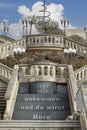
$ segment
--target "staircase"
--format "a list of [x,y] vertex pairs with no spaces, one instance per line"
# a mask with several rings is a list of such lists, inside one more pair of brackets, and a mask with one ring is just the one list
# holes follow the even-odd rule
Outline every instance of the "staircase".
[[7,83],[1,80],[0,81],[0,120],[3,119],[3,115],[5,110],[6,102],[4,99],[4,97],[7,87]]

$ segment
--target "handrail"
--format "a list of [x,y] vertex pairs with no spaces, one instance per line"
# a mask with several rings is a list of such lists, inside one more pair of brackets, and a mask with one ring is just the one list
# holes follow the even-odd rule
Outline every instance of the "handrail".
[[87,84],[86,87],[84,83],[78,90],[77,93],[77,97],[76,95],[77,99],[77,108],[80,112],[80,119],[81,125],[83,129],[84,130],[86,130],[87,128],[87,102],[86,104],[87,98],[87,92],[86,94],[87,90]]
[[18,89],[19,85],[18,76],[18,67],[19,66],[15,65],[12,73],[11,79],[8,85],[7,90],[5,94],[4,98],[6,101],[6,109],[4,115],[4,119],[7,120],[11,119],[12,117],[13,112],[16,99]]
[[76,70],[74,73],[77,81],[85,81],[87,76],[87,65],[84,66]]
[[73,70],[72,65],[69,65],[68,67],[69,77],[68,81],[69,85],[68,87],[70,96],[71,99],[69,100],[73,103],[71,104],[72,110],[71,110],[73,114],[76,110],[76,100],[77,86],[76,79],[74,75],[74,71]]
[[4,121],[0,121],[0,128],[23,128],[24,130],[30,128],[37,128],[35,129],[39,128],[37,129],[42,128],[70,128],[72,130],[74,128],[76,128],[78,130],[81,128],[80,122],[78,121],[73,121],[69,120],[65,121],[55,121],[51,120],[53,121],[49,120],[48,121],[44,120],[45,121],[41,120],[40,121],[38,120],[32,120],[34,121],[30,120],[24,120],[20,121],[22,120],[19,120],[15,121],[17,120],[12,120],[8,121],[2,120]]
[[12,74],[12,70],[14,70],[9,67],[1,63],[0,64],[0,79],[5,80],[7,83],[10,79]]

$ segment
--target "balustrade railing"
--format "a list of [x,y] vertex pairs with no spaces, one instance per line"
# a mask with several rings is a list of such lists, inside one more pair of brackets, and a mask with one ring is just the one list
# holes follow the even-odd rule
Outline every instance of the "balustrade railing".
[[68,88],[70,97],[71,101],[70,99],[71,105],[71,110],[73,114],[76,110],[76,100],[77,86],[76,79],[74,75],[74,72],[71,64],[70,66],[69,64],[68,69],[69,74],[68,83]]
[[83,66],[85,67],[81,67],[81,68],[76,70],[75,72],[75,76],[77,81],[83,81],[87,80],[87,65]]
[[0,63],[0,77],[1,79],[9,81],[11,77],[12,73],[12,70],[14,70],[10,68],[5,65],[4,65]]
[[50,47],[59,47],[63,48],[63,37],[62,37],[58,35],[48,35],[44,36],[40,35],[34,35],[36,36],[32,36],[28,37],[28,39],[27,43],[28,47],[39,47],[43,46]]
[[68,47],[66,48],[71,48],[76,49],[78,54],[82,56],[87,58],[87,45],[83,43],[83,44],[77,42],[69,39],[67,37],[63,38],[65,37],[58,35],[48,35],[44,36],[40,35],[33,35],[31,36],[30,36],[26,38],[26,37],[20,40],[12,42],[7,44],[2,44],[4,45],[0,46],[0,58],[3,58],[13,54],[13,48],[22,47],[20,48],[25,48],[25,49],[27,48],[32,49],[36,48],[40,47],[39,48],[44,46],[45,50],[48,46],[50,48],[51,46],[51,50],[53,48],[59,49],[57,48],[61,48],[62,49]]
[[15,103],[17,95],[19,84],[18,77],[18,73],[19,67],[16,65],[15,65],[13,70],[11,78],[8,84],[8,85],[4,98],[6,101],[6,107],[4,115],[4,120],[11,120],[13,113]]
[[81,125],[83,129],[84,130],[86,130],[87,128],[87,102],[86,104],[87,98],[87,84],[86,83],[82,84],[82,85],[79,89],[77,93],[77,110],[80,111],[80,117]]
[[55,82],[66,83],[68,74],[67,65],[64,65],[54,64],[50,62],[51,63],[42,62],[44,63],[38,63],[33,65],[29,67],[26,65],[27,66],[22,66],[21,64],[20,69],[21,67],[20,71],[21,69],[20,74],[20,79],[22,80],[26,79],[31,82],[36,81],[46,81]]
[[9,120],[11,121],[2,120],[4,121],[0,121],[0,126],[1,126],[0,130],[3,130],[1,129],[6,130],[11,130],[15,129],[24,130],[38,130],[36,129],[41,130],[41,129],[44,130],[58,130],[62,129],[67,130],[73,130],[75,128],[76,130],[80,130],[81,128],[80,122],[78,121],[67,120],[65,121],[57,121],[57,120],[55,121],[51,120],[53,121],[47,120],[49,121],[43,120],[45,121],[41,120],[40,121],[38,120],[32,120],[34,121],[30,120],[22,120],[24,121],[18,120],[19,121],[15,120]]

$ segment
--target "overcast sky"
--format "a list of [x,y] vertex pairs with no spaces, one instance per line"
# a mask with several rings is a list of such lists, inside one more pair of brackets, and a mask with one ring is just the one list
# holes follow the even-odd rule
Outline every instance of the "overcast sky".
[[[0,0],[0,33],[3,33],[3,23],[2,25],[3,20],[7,20],[10,29],[9,30],[9,35],[14,38],[18,39],[21,38],[22,34],[22,30],[21,19],[23,16],[29,16],[33,14],[37,15],[41,7],[41,5],[43,1],[31,0]],[[46,3],[47,7],[51,14],[51,19],[55,20],[59,22],[60,22],[60,19],[65,18],[69,19],[70,23],[69,29],[70,28],[74,28],[83,29],[84,27],[87,23],[87,0],[46,0]],[[35,29],[33,29],[33,33],[35,33]]]

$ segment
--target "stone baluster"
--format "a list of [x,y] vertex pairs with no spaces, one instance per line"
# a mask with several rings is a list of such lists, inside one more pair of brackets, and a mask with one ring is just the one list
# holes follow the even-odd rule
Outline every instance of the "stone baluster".
[[34,67],[31,67],[30,70],[30,75],[33,76],[38,76],[38,69],[35,65]]
[[55,73],[55,66],[53,66],[52,71],[54,79],[56,74]]
[[7,71],[5,67],[4,70],[4,76],[7,77]]
[[40,44],[40,37],[38,37],[38,44]]
[[44,68],[44,64],[42,67],[41,65],[42,76],[44,76],[44,70],[45,72]]
[[2,69],[0,65],[0,75],[2,73]]
[[2,74],[4,77],[4,68],[2,66]]
[[39,76],[39,71],[38,66],[35,66],[35,72],[36,74],[34,75]]
[[64,78],[64,68],[66,67],[60,67],[61,71],[61,73],[60,78]]
[[47,75],[50,76],[50,66],[48,66],[47,71]]
[[86,70],[83,70],[82,73],[82,78],[84,78],[84,71]]
[[52,36],[50,36],[51,42],[50,42],[52,45]]
[[30,69],[30,75],[33,76],[34,75],[34,71],[32,66]]
[[79,81],[81,78],[81,70],[79,73]]

